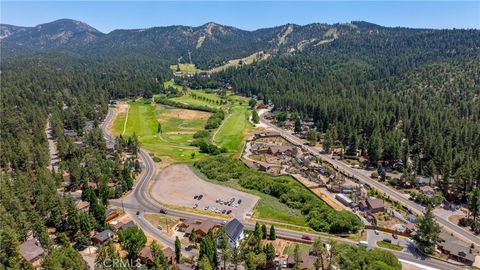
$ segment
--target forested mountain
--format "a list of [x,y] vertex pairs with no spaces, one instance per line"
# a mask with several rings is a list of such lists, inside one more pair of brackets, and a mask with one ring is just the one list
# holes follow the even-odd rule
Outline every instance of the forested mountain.
[[480,64],[480,32],[476,30],[444,30],[440,31],[384,28],[372,25],[358,30],[357,34],[344,35],[330,43],[312,47],[291,55],[284,55],[241,68],[232,68],[217,75],[217,79],[232,84],[237,92],[247,95],[256,95],[261,99],[273,102],[276,109],[299,113],[303,118],[314,120],[319,132],[326,133],[323,141],[326,148],[343,145],[350,152],[362,151],[373,165],[382,160],[384,165],[399,160],[408,165],[406,169],[415,174],[437,177],[439,187],[447,198],[465,202],[469,192],[480,185]]
[[[186,63],[191,61],[201,68],[207,69],[224,64],[228,60],[245,57],[254,53],[262,51],[273,53],[290,53],[308,48],[314,48],[331,42],[341,36],[358,35],[363,35],[374,29],[385,29],[379,26],[362,22],[356,22],[349,24],[336,24],[332,25],[315,23],[304,26],[293,24],[250,31],[246,31],[233,27],[220,25],[212,22],[197,27],[181,26],[154,27],[145,29],[115,30],[107,34],[101,33],[84,23],[72,20],[63,19],[34,27],[19,27],[7,25],[0,25],[2,32],[2,52],[5,57],[36,52],[42,52],[62,49],[85,56],[98,55],[120,55],[132,53],[137,53],[167,59],[173,62],[178,60]],[[391,32],[396,30],[386,28]]]

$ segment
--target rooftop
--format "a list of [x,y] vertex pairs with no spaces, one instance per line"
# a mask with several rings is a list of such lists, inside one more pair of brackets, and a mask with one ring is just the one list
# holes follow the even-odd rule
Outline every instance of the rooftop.
[[227,234],[230,239],[235,240],[240,236],[243,230],[244,226],[242,223],[235,218],[234,218],[225,225],[225,230]]
[[37,239],[33,238],[23,242],[20,246],[20,254],[26,259],[24,260],[30,261],[34,260],[40,256],[44,256],[44,250],[40,245],[40,244]]

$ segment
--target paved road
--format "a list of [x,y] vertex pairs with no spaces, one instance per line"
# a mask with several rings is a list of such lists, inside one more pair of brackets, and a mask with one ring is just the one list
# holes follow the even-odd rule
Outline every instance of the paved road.
[[[174,242],[172,238],[152,226],[149,222],[144,219],[144,214],[149,213],[159,213],[162,206],[152,199],[148,191],[149,187],[149,183],[155,175],[155,165],[149,154],[140,148],[139,156],[143,163],[144,167],[141,177],[136,183],[132,191],[121,199],[111,200],[110,204],[114,206],[121,207],[131,216],[135,223],[155,239],[174,249]],[[459,269],[447,263],[429,258],[422,257],[410,252],[400,252],[392,251],[399,259],[411,261],[439,269]],[[208,217],[188,212],[185,212],[169,209],[167,215],[178,218],[194,218],[200,220],[211,219],[222,223],[223,219],[208,216]],[[276,231],[278,237],[296,239],[300,239],[304,235],[309,235],[312,239],[319,237],[318,235],[277,228]],[[108,127],[114,116],[110,108],[105,121],[101,126],[107,143],[112,143],[113,139],[108,133]],[[352,240],[340,238],[336,238],[333,240],[350,244],[356,244]],[[189,256],[197,251],[182,250],[182,253]],[[246,229],[254,229],[254,224],[244,223]],[[319,236],[324,240],[328,242],[331,238]]]
[[[367,171],[353,168],[341,161],[333,159],[330,155],[324,154],[322,148],[305,145],[306,141],[295,136],[274,125],[265,119],[262,112],[260,121],[274,130],[280,133],[291,141],[303,146],[308,150],[317,156],[321,156],[323,160],[331,164],[338,170],[342,171],[346,174],[351,176],[360,181],[388,195],[392,199],[401,203],[417,214],[422,214],[426,208],[408,199],[406,195],[371,178],[369,176]],[[437,221],[447,230],[454,234],[454,235],[471,243],[475,243],[476,245],[480,245],[480,238],[474,235],[470,232],[449,221],[448,219],[438,214],[434,211]]]

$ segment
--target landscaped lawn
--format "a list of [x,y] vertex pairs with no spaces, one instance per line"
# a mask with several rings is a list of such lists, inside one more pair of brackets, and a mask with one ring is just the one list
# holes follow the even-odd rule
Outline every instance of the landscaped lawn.
[[381,247],[394,250],[399,251],[403,250],[403,246],[402,248],[401,246],[390,243],[383,241],[377,241],[377,245],[380,247]]
[[[290,244],[284,248],[283,254],[286,255],[290,254],[294,254],[294,252],[296,244]],[[302,244],[298,244],[299,248],[299,252],[303,252],[308,254],[310,250],[310,246],[308,245]]]

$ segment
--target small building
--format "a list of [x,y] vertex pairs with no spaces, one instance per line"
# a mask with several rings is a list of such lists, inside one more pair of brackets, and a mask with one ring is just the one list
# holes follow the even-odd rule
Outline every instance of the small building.
[[27,261],[33,264],[34,265],[40,264],[40,262],[45,253],[44,249],[41,246],[38,240],[34,238],[32,238],[22,243],[19,247],[19,252],[22,257]]
[[184,232],[186,237],[191,234],[194,229],[198,236],[204,237],[207,234],[209,230],[218,228],[221,226],[215,221],[209,220],[201,221],[193,219],[187,219],[178,225],[178,231],[183,232]]
[[167,259],[167,260],[171,265],[174,262],[175,258],[175,254],[174,250],[171,249],[173,248],[167,247],[162,250],[164,254]]
[[370,197],[368,199],[359,203],[359,206],[360,210],[364,211],[368,211],[372,213],[375,213],[384,211],[384,202],[381,200],[376,198]]
[[423,194],[427,196],[433,196],[435,194],[435,190],[430,186],[423,186],[419,188],[419,192],[422,194]]
[[148,266],[152,266],[153,264],[153,254],[150,246],[144,246],[140,251],[138,255],[138,257],[142,263]]
[[229,239],[229,242],[232,247],[238,247],[240,243],[240,242],[244,237],[244,226],[240,221],[235,218],[231,220],[225,225],[225,230],[227,235]]
[[[317,258],[318,257],[312,256],[304,252],[300,252],[300,262],[299,269],[304,270],[311,269],[315,269],[315,265],[314,265]],[[288,268],[293,268],[295,264],[295,255],[293,254],[289,254],[287,260],[287,264]]]
[[353,202],[350,198],[343,194],[340,193],[335,195],[335,199],[342,203],[343,204],[348,207],[352,207],[353,203]]
[[298,151],[296,147],[294,146],[281,145],[277,145],[275,146],[270,146],[267,153],[271,155],[277,156],[278,155],[285,155],[294,156],[296,155]]
[[110,209],[106,209],[105,214],[105,221],[107,222],[119,216],[118,215],[118,214],[116,210],[111,208]]
[[107,229],[101,232],[97,232],[92,239],[92,242],[99,245],[104,243],[114,238],[112,237],[115,235],[113,231]]
[[86,201],[81,200],[76,202],[75,206],[79,211],[83,212],[87,212],[89,209],[90,203],[87,201]]
[[130,222],[121,225],[118,229],[119,230],[124,230],[131,227],[136,227],[136,224],[132,221],[128,221]]

